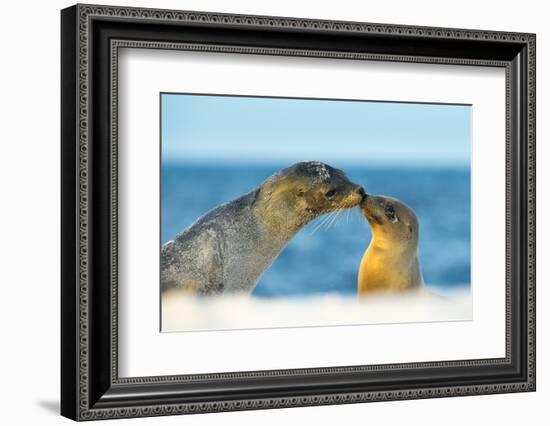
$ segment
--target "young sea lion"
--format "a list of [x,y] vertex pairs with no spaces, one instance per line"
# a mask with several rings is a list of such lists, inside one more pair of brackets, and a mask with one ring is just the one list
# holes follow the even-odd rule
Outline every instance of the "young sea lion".
[[423,286],[423,279],[418,256],[419,228],[419,222],[413,210],[405,204],[394,198],[382,196],[373,196],[367,195],[360,205],[361,211],[369,223],[372,231],[372,240],[361,261],[358,276],[358,295],[363,296],[377,292],[397,292],[417,288]]
[[174,239],[163,245],[161,251],[161,287],[163,291],[173,288],[183,289],[195,294],[208,295],[235,292],[251,292],[264,272],[273,262],[292,237],[305,225],[313,219],[328,212],[357,206],[365,194],[362,187],[349,181],[342,171],[319,162],[300,162],[280,171],[269,178],[248,194],[215,208],[198,219]]

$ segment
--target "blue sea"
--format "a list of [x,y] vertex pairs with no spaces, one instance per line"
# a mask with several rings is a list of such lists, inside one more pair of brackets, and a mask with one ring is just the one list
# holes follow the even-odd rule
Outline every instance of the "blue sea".
[[[470,168],[427,169],[395,166],[371,168],[336,164],[334,166],[343,169],[351,181],[364,185],[368,194],[387,195],[400,199],[415,211],[420,221],[420,261],[425,282],[434,289],[449,290],[467,287],[470,282]],[[296,235],[262,278],[253,293],[258,297],[279,297],[317,295],[329,292],[350,295],[356,293],[358,266],[371,238],[369,225],[356,208],[340,215],[338,222],[327,229],[323,227],[315,231],[319,219],[309,224]],[[161,190],[161,243],[170,240],[200,216],[216,206],[245,194],[271,175],[287,165],[239,165],[223,166],[215,165],[163,164]]]

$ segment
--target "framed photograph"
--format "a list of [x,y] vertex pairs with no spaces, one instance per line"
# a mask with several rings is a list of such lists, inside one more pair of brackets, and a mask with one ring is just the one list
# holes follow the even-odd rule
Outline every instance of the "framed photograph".
[[132,417],[514,392],[535,391],[535,34],[86,5],[77,5],[61,11],[62,89],[62,306],[61,413],[74,420]]

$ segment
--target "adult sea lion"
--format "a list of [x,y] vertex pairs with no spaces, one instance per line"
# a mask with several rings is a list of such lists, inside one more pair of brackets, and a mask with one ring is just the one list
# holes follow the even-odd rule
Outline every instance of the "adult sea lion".
[[359,297],[378,292],[396,292],[423,287],[423,278],[420,266],[418,249],[419,235],[419,222],[413,210],[405,204],[394,198],[383,196],[375,196],[367,195],[360,204],[360,210],[370,224],[372,235],[370,244],[361,261],[358,276],[358,293]]
[[361,186],[349,181],[342,171],[319,162],[310,161],[297,163],[276,173],[246,195],[211,210],[188,227],[174,239],[163,245],[161,249],[161,287],[163,291],[175,288],[182,289],[195,294],[208,295],[252,291],[264,272],[273,262],[292,237],[305,225],[313,219],[328,212],[358,206],[365,194]]

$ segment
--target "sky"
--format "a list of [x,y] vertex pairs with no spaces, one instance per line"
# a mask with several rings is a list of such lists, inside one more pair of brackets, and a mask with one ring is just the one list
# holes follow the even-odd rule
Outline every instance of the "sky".
[[330,100],[175,94],[161,94],[161,134],[163,163],[228,164],[289,164],[300,161],[315,160],[331,164],[342,164],[372,166],[394,165],[416,167],[468,167],[470,163],[471,117],[471,106],[460,105]]

